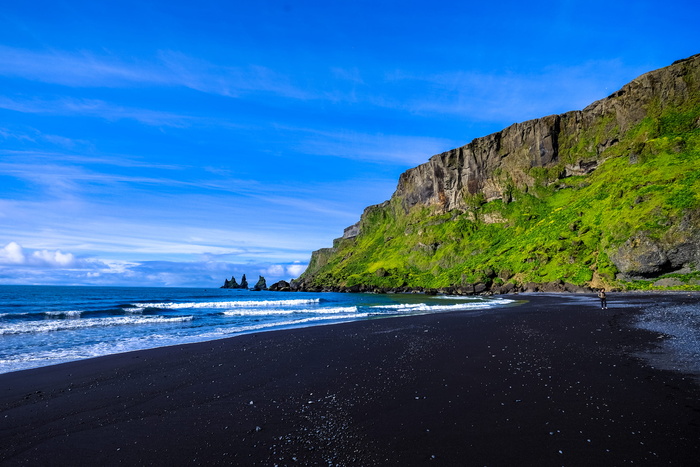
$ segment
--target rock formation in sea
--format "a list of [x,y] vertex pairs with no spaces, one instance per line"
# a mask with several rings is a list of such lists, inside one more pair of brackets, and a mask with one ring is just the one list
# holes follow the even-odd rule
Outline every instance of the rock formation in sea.
[[609,96],[583,109],[514,124],[499,132],[475,139],[466,145],[431,157],[427,162],[402,174],[391,200],[366,208],[358,223],[348,227],[332,247],[314,251],[307,269],[295,283],[301,290],[440,290],[469,293],[527,290],[576,290],[604,286],[609,288],[696,287],[700,285],[700,54],[638,77]]
[[266,280],[263,276],[259,276],[259,279],[255,285],[252,290],[256,291],[267,290]]
[[[240,285],[233,276],[230,280],[225,279],[224,285],[220,288],[235,289],[248,289],[249,287],[247,279],[245,274],[243,274]],[[263,276],[259,276],[259,278],[256,284],[251,290],[259,291],[262,290],[267,290],[266,280]]]
[[241,288],[234,277],[232,275],[231,280],[225,279],[224,285],[220,288],[235,289]]
[[274,283],[270,286],[268,290],[273,291],[292,291],[289,282],[282,280],[279,281],[275,283]]

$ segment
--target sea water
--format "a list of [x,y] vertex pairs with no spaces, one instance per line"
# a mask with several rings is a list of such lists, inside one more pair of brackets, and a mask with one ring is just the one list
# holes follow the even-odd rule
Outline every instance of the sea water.
[[486,310],[502,307],[514,301],[502,298],[431,296],[411,294],[359,294],[251,291],[236,289],[154,288],[41,286],[0,286],[0,373],[4,373],[122,352],[230,337],[247,333],[385,317],[463,310],[480,313]]

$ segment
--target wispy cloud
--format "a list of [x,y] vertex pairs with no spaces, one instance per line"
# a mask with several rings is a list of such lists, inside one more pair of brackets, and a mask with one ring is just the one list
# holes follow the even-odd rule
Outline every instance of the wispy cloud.
[[113,87],[136,83],[151,84],[167,84],[168,79],[163,73],[151,64],[142,62],[128,64],[114,57],[98,57],[92,53],[86,51],[73,53],[57,50],[47,50],[37,51],[4,46],[0,46],[0,75],[17,77],[49,83],[71,86],[106,86]]
[[425,162],[430,156],[457,146],[456,142],[441,138],[386,134],[378,133],[363,133],[349,130],[343,131],[326,131],[314,129],[290,128],[288,130],[307,135],[300,138],[296,148],[299,152],[308,154],[338,157],[380,163],[400,164],[408,167]]
[[476,121],[508,121],[515,122],[548,114],[581,109],[595,100],[603,98],[614,91],[615,87],[638,75],[642,70],[631,70],[617,60],[592,61],[576,66],[550,66],[537,73],[488,73],[473,71],[456,71],[431,74],[420,74],[412,72],[395,71],[387,75],[388,82],[423,84],[420,95],[414,95],[402,100],[381,98],[374,103],[379,106],[397,108],[419,114],[449,114]]
[[264,92],[283,97],[298,99],[312,99],[314,95],[293,84],[289,77],[264,66],[256,65],[247,65],[242,67],[218,65],[174,51],[161,51],[158,55],[158,59],[170,77],[171,84],[185,87],[207,93],[233,97],[238,97],[243,94],[254,92]]
[[31,99],[21,99],[2,96],[0,100],[0,108],[23,113],[49,115],[94,117],[112,121],[125,119],[138,121],[143,124],[154,126],[162,126],[183,127],[188,125],[193,119],[192,117],[161,111],[126,107],[113,104],[102,100],[74,98],[44,99],[35,98]]
[[[316,213],[344,218],[348,216],[346,204],[339,204],[339,199],[345,199],[347,191],[352,189],[342,182],[330,183],[317,182],[307,185],[292,182],[271,184],[254,179],[233,178],[229,172],[219,172],[186,165],[152,165],[111,157],[98,157],[70,156],[60,153],[39,154],[28,151],[15,153],[0,163],[0,173],[33,185],[32,198],[39,201],[44,194],[50,196],[53,202],[68,199],[73,200],[82,194],[98,195],[102,192],[111,192],[118,190],[125,195],[155,200],[166,197],[171,200],[173,195],[150,190],[154,188],[196,189],[198,193],[189,195],[182,193],[176,197],[189,199],[189,203],[210,206],[212,210],[223,209],[232,203],[228,200],[230,196],[244,197],[269,207],[292,208],[297,212]],[[378,182],[393,182],[378,180],[365,181],[357,180],[354,184],[366,184],[366,190],[371,193]],[[149,170],[135,172],[128,169],[133,167]],[[327,194],[322,200],[317,197],[320,192]],[[126,171],[116,171],[115,167],[124,167]],[[234,212],[234,206],[226,208],[227,212]]]
[[[76,251],[83,255],[100,253],[109,258],[118,259],[141,258],[185,259],[208,254],[227,261],[247,262],[253,260],[295,261],[307,258],[310,251],[339,233],[348,221],[335,219],[330,225],[338,225],[337,232],[327,227],[320,228],[304,224],[309,213],[295,210],[286,217],[275,216],[263,204],[251,215],[252,206],[246,205],[238,211],[227,208],[227,200],[220,200],[212,206],[193,202],[184,195],[179,196],[176,203],[166,197],[162,201],[148,195],[137,198],[138,202],[114,207],[98,201],[67,197],[54,200],[0,200],[0,239],[15,239],[35,249],[60,249],[64,251]],[[172,205],[201,206],[190,213]]]
[[43,50],[39,51],[0,46],[0,75],[17,77],[42,82],[74,87],[90,87],[173,86],[187,88],[207,93],[231,97],[253,92],[262,92],[295,99],[312,99],[312,94],[293,84],[287,76],[263,66],[248,64],[241,66],[229,66],[216,64],[175,51],[168,50],[160,51],[152,59],[127,61],[108,54],[98,55],[87,51],[71,52],[59,50]]
[[333,76],[339,79],[351,82],[351,83],[360,85],[362,84],[366,84],[359,69],[357,67],[347,68],[336,67],[332,67],[330,71],[332,72]]
[[183,186],[192,185],[193,183],[174,179],[114,172],[96,171],[75,164],[47,161],[41,163],[31,159],[21,162],[0,162],[0,174],[12,177],[32,185],[34,189],[32,196],[37,201],[47,195],[56,201],[81,195],[89,192],[95,194],[94,186],[110,187],[146,185],[163,187],[164,186]]
[[[30,131],[17,131],[7,130],[7,137],[32,141],[44,140],[53,144],[54,148],[48,150],[34,149],[18,150],[0,149],[0,153],[3,157],[0,169],[12,165],[16,167],[24,167],[29,171],[34,167],[56,164],[65,165],[87,165],[107,167],[110,172],[114,168],[178,171],[190,170],[193,166],[182,164],[168,164],[149,161],[147,157],[141,157],[131,154],[107,154],[97,151],[90,141],[70,139],[59,135],[45,134],[35,128]],[[4,130],[0,128],[0,137]],[[75,148],[81,149],[78,151],[71,151]]]
[[[299,101],[319,100],[371,109],[389,109],[425,116],[451,116],[482,122],[515,122],[547,114],[582,108],[594,100],[603,98],[621,84],[645,70],[631,69],[618,60],[590,61],[577,66],[551,66],[536,73],[492,72],[474,71],[467,69],[428,73],[408,69],[365,76],[355,67],[331,67],[314,70],[314,81],[299,85],[299,75],[291,76],[261,65],[247,64],[241,66],[215,63],[171,50],[158,51],[151,60],[133,60],[128,62],[107,53],[73,52],[54,50],[37,51],[0,46],[0,75],[76,87],[180,87],[214,95],[236,98],[258,94]],[[130,119],[147,125],[180,127],[192,124],[194,117],[156,110],[125,107],[94,99],[67,98],[51,100],[10,98],[5,97],[0,100],[0,107],[21,112],[60,115],[83,115],[111,120]]]

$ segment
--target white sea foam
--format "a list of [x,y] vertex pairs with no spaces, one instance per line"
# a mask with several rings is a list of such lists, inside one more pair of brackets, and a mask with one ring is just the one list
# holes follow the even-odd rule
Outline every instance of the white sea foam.
[[512,304],[517,302],[517,300],[502,298],[497,298],[495,299],[489,299],[488,302],[489,305],[493,305],[500,306],[505,305]]
[[3,373],[6,372],[38,367],[83,359],[156,347],[182,343],[177,337],[157,335],[152,335],[146,338],[127,338],[92,344],[59,349],[46,350],[41,347],[36,347],[30,352],[7,355],[0,359],[0,367]]
[[193,302],[177,303],[173,302],[151,303],[139,303],[133,304],[137,307],[146,308],[180,309],[197,308],[224,308],[247,307],[262,307],[285,306],[293,306],[319,303],[320,299],[317,298],[313,299],[295,299],[289,300],[235,301],[209,302]]
[[393,310],[407,312],[424,312],[453,311],[473,309],[484,309],[491,308],[495,306],[501,306],[513,302],[512,300],[504,299],[496,299],[494,300],[443,305],[432,305],[423,303],[411,304],[401,304],[381,305],[372,308]]
[[[443,305],[412,304],[400,304],[398,305],[393,305],[379,306],[374,308],[393,310],[403,312],[431,312],[455,310],[462,310],[468,308],[477,308],[470,305],[472,304]],[[484,308],[483,305],[478,308]]]
[[71,318],[76,318],[81,316],[82,312],[83,311],[77,310],[71,310],[69,311],[49,311],[45,312],[45,315],[53,317],[59,317],[63,316]]
[[0,313],[0,318],[5,317],[10,317],[27,316],[31,314],[30,312],[11,312],[7,313]]
[[220,314],[227,316],[264,316],[285,315],[309,313],[320,314],[325,315],[330,314],[353,313],[357,313],[358,309],[357,306],[350,306],[348,307],[332,307],[324,308],[302,309],[288,309],[275,308],[253,309],[241,309],[225,311]]
[[452,295],[433,295],[429,297],[432,299],[440,299],[459,300],[463,300],[472,301],[479,300],[484,301],[490,299],[485,297],[479,296],[474,296]]
[[129,316],[127,317],[93,318],[77,320],[52,320],[36,321],[21,323],[14,323],[0,324],[0,335],[5,335],[48,332],[110,326],[153,324],[169,324],[179,322],[192,321],[192,316],[177,317],[145,316]]
[[122,308],[123,312],[127,314],[141,314],[144,310],[144,308],[142,307],[131,307],[127,308]]
[[299,326],[308,323],[323,321],[332,321],[353,320],[359,318],[365,318],[370,315],[367,313],[355,313],[351,314],[341,314],[309,317],[269,323],[263,323],[254,325],[219,328],[209,333],[201,334],[199,337],[203,339],[213,339],[233,334],[237,334],[261,330],[284,327],[290,327]]

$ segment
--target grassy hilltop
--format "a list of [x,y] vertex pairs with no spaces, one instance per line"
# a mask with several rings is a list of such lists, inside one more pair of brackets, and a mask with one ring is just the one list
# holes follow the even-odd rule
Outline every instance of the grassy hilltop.
[[298,281],[303,288],[335,290],[446,289],[477,292],[489,289],[501,292],[524,287],[528,284],[565,283],[580,286],[618,288],[700,288],[700,56],[695,56],[638,78],[611,96],[582,110],[522,123],[433,158],[425,164],[402,175],[397,191],[390,201],[366,209],[354,232],[334,241],[334,246],[314,252],[310,266]]

